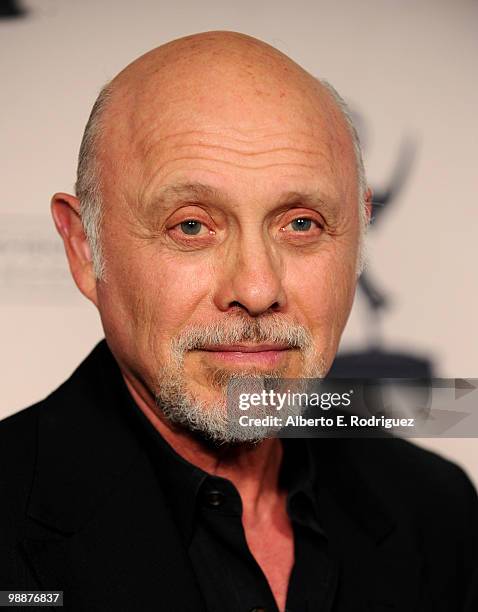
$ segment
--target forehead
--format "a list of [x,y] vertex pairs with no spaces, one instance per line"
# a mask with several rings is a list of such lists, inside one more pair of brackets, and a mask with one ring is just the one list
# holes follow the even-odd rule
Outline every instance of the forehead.
[[276,184],[281,191],[299,189],[304,181],[311,190],[315,179],[331,188],[346,187],[355,174],[353,149],[347,126],[329,95],[309,81],[299,78],[290,83],[281,83],[277,76],[263,75],[237,80],[237,75],[224,72],[198,75],[188,80],[180,69],[174,74],[148,77],[140,88],[137,82],[130,83],[119,92],[105,132],[104,162],[109,165],[107,176],[115,186],[123,185],[127,191],[147,192],[161,188],[168,184],[187,183],[214,183],[221,189],[239,183],[249,183],[256,191]]

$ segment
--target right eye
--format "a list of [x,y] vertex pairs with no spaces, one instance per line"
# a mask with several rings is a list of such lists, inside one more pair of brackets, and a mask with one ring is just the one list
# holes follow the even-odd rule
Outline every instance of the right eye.
[[180,223],[176,227],[180,228],[183,233],[189,236],[195,236],[200,234],[202,229],[206,229],[203,224],[199,221],[194,219],[189,219]]

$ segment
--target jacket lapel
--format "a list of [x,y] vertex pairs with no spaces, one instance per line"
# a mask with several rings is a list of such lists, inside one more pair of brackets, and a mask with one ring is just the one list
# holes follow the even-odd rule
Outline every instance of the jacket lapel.
[[380,491],[376,491],[377,481],[372,489],[366,477],[357,467],[360,463],[360,455],[373,440],[321,439],[313,441],[317,450],[319,471],[317,496],[323,528],[329,540],[329,551],[332,557],[340,559],[339,581],[334,610],[347,610],[352,609],[356,612],[384,611],[407,612],[420,609],[422,557],[412,536],[413,528],[405,516],[397,517],[396,512],[382,501]]
[[37,469],[27,512],[28,520],[25,535],[20,546],[27,557],[43,589],[63,589],[65,606],[69,610],[151,610],[151,603],[156,601],[159,609],[202,610],[201,597],[186,553],[179,538],[151,465],[134,432],[134,425],[130,418],[131,405],[125,405],[124,383],[117,367],[103,340],[66,383],[45,401],[50,405],[39,417]]

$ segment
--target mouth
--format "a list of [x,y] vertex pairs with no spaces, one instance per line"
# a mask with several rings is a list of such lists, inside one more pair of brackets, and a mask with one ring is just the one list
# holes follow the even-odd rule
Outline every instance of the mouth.
[[274,368],[280,366],[292,351],[298,350],[287,345],[279,344],[235,344],[233,345],[211,345],[197,350],[205,355],[207,359],[210,359],[225,366],[248,366]]

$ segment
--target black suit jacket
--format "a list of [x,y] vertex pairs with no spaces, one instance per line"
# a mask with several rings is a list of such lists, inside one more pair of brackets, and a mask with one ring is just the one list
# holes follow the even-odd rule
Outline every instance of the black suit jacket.
[[[0,422],[0,589],[63,589],[66,610],[87,612],[124,611],[204,611],[200,591],[156,476],[132,419],[133,403],[107,345],[103,340],[65,383],[44,400]],[[472,594],[471,575],[476,570],[478,509],[476,493],[462,470],[452,463],[400,439],[348,440],[318,439],[313,441],[320,473],[317,492],[322,523],[330,541],[329,557],[323,568],[324,580],[335,583],[335,596],[321,612],[376,612],[380,611],[455,612],[463,609],[468,596],[468,611],[478,610]]]

